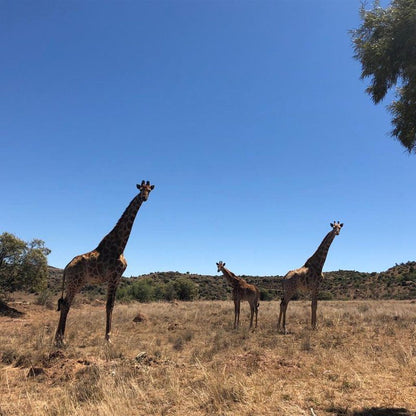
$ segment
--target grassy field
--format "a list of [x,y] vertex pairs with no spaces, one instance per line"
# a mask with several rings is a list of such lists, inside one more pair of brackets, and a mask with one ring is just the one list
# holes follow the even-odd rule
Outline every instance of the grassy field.
[[[12,305],[26,313],[18,318],[0,317],[0,415],[54,415],[249,415],[347,415],[351,416],[378,415],[408,416],[416,413],[416,303],[409,301],[378,301],[318,302],[318,331],[309,331],[310,303],[305,301],[291,302],[288,309],[288,335],[277,334],[276,325],[279,304],[275,302],[261,302],[259,316],[259,327],[254,331],[248,331],[248,303],[242,304],[241,329],[232,330],[233,306],[231,301],[200,301],[187,303],[116,304],[113,316],[113,343],[107,346],[104,341],[105,306],[101,303],[80,305],[70,311],[68,322],[66,348],[55,349],[53,339],[59,313],[39,305],[27,304]],[[133,322],[138,315],[141,321]]]

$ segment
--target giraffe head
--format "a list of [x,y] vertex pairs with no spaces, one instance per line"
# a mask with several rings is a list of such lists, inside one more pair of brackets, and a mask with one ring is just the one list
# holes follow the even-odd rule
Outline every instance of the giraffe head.
[[220,261],[216,263],[217,267],[217,272],[221,272],[225,266],[225,263],[221,261]]
[[343,226],[343,223],[342,223],[335,221],[329,225],[333,228],[333,230],[335,233],[335,235],[339,235],[340,231]]
[[140,191],[140,193],[142,201],[147,201],[149,195],[152,189],[153,190],[154,189],[154,185],[150,185],[150,183],[149,181],[145,182],[143,179],[140,185],[138,184],[136,185],[137,187]]

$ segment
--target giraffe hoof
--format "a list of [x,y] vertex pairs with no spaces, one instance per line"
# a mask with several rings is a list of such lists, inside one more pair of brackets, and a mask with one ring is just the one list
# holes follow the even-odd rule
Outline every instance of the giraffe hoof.
[[54,346],[58,348],[62,348],[66,346],[66,344],[64,340],[62,339],[56,339],[54,343]]

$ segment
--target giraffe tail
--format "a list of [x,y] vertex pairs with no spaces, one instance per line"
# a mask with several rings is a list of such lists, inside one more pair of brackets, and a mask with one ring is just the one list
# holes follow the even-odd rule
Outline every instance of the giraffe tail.
[[61,298],[58,300],[57,311],[60,311],[63,304],[65,303],[64,298],[65,279],[65,269],[63,273],[62,287],[62,291]]
[[57,311],[60,311],[63,304],[64,304],[64,300],[62,296],[58,301]]

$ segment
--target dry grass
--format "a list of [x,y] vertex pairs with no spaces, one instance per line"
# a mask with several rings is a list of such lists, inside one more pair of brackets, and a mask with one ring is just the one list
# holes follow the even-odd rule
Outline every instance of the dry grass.
[[[52,344],[59,313],[38,305],[24,305],[26,314],[19,318],[0,317],[0,415],[54,415],[185,415],[311,415],[311,407],[317,416],[331,415],[342,416],[386,415],[403,416],[413,415],[416,408],[416,304],[408,301],[378,301],[318,302],[318,331],[309,331],[310,302],[292,302],[288,309],[288,335],[276,334],[278,302],[263,302],[260,307],[258,330],[248,331],[248,304],[242,305],[241,328],[237,331],[232,330],[233,306],[231,302],[201,302],[175,304],[163,303],[116,305],[113,318],[114,323],[113,344],[104,344],[104,306],[81,305],[70,312],[67,329],[67,347],[58,351]],[[145,318],[140,322],[132,321],[139,313]]]

